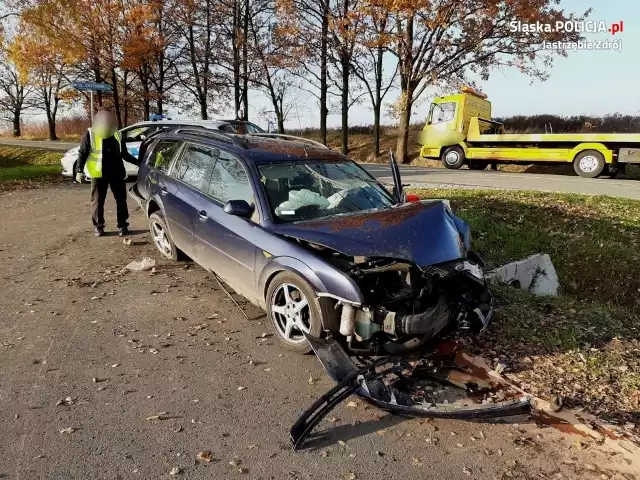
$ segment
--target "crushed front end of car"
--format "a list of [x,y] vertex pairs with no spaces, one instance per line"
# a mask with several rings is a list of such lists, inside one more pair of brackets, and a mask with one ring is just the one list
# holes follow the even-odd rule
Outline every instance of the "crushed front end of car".
[[503,399],[493,397],[495,385],[478,378],[468,366],[458,365],[451,358],[433,353],[437,340],[448,333],[482,333],[487,327],[493,315],[494,300],[485,280],[482,260],[470,250],[470,234],[467,224],[454,215],[447,201],[424,201],[381,210],[335,216],[286,227],[286,234],[311,249],[352,280],[360,291],[363,303],[353,303],[330,292],[323,294],[335,300],[336,319],[325,327],[325,338],[307,337],[316,354],[337,385],[303,414],[291,430],[294,447],[298,448],[316,424],[340,401],[353,393],[386,410],[406,415],[467,418],[518,413],[530,407],[528,398],[515,392],[502,393]]

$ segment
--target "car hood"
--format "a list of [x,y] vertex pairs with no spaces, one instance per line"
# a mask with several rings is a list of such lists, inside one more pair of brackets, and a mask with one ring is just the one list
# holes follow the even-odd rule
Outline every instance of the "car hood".
[[467,224],[453,214],[445,200],[436,200],[411,203],[392,208],[339,215],[308,221],[275,225],[273,230],[276,234],[321,245],[350,256],[379,257],[391,258],[411,262],[421,267],[458,259],[465,256],[465,249],[469,248],[469,230]]

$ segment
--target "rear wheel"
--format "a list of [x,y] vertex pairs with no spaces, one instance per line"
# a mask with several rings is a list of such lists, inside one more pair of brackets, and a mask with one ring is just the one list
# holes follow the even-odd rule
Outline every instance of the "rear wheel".
[[457,169],[461,168],[465,161],[464,151],[459,146],[453,146],[445,149],[441,156],[441,160],[445,168],[450,169]]
[[601,153],[595,150],[585,150],[576,155],[574,162],[574,170],[579,176],[587,178],[595,178],[602,174],[605,168],[606,164],[604,157]]
[[469,163],[469,169],[474,170],[485,170],[489,164],[489,162],[483,161],[474,160],[470,160]]
[[172,260],[178,260],[179,251],[171,238],[170,234],[166,225],[166,221],[159,212],[155,212],[149,216],[149,226],[151,237],[156,248],[165,258]]
[[331,316],[335,311],[330,307],[328,298],[319,298],[309,284],[296,274],[289,272],[281,272],[275,276],[269,285],[266,296],[267,311],[274,330],[283,347],[300,354],[307,354],[312,350],[304,335],[307,334],[316,337],[321,337],[324,324],[328,329],[332,320]]

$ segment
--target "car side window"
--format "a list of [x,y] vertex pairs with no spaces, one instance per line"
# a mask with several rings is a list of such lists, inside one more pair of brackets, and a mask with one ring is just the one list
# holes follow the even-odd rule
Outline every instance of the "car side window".
[[167,172],[171,161],[180,147],[180,142],[174,141],[162,141],[157,146],[152,154],[148,157],[147,162],[149,166],[166,173]]
[[173,170],[172,175],[176,178],[193,187],[205,192],[206,178],[212,164],[216,160],[218,153],[218,149],[193,144],[189,144],[183,151],[179,162]]
[[141,141],[148,137],[152,133],[156,130],[156,127],[142,126],[135,128],[126,130],[123,132],[124,134],[125,141],[130,142],[136,142]]
[[230,200],[245,200],[250,204],[254,203],[254,198],[252,189],[247,172],[239,160],[227,152],[220,150],[220,154],[213,168],[207,192],[207,194],[222,203],[225,203]]

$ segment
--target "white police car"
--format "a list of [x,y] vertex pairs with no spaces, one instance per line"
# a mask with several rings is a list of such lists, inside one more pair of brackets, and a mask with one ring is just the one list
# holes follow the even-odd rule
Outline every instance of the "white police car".
[[[217,129],[229,133],[254,133],[265,132],[260,127],[250,122],[238,120],[206,120],[192,121],[166,120],[138,122],[121,130],[121,133],[126,142],[127,148],[132,155],[136,157],[138,156],[140,144],[145,138],[161,129],[167,129],[174,128],[178,126],[199,126],[212,129]],[[61,160],[63,176],[71,177],[75,177],[76,164],[79,150],[79,146],[66,152]],[[138,172],[138,167],[124,161],[127,177],[136,177]]]

